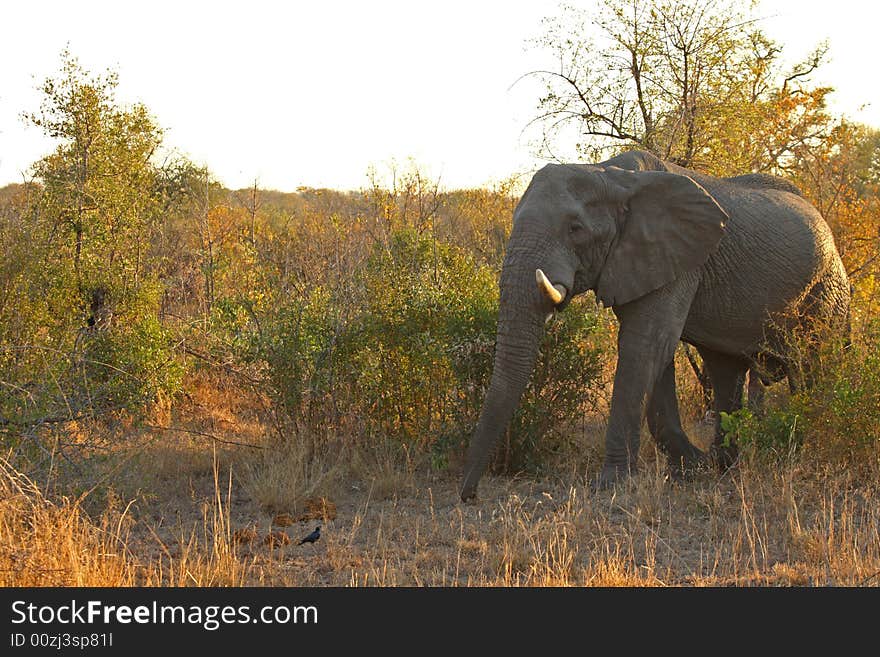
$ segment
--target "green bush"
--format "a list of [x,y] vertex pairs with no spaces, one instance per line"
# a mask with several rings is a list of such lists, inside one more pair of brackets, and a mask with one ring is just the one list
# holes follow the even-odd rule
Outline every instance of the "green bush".
[[803,416],[798,412],[798,403],[794,399],[778,408],[770,408],[766,412],[758,414],[745,407],[729,414],[722,412],[721,417],[722,428],[726,432],[725,440],[728,444],[733,439],[743,449],[751,449],[762,453],[787,454],[801,446],[804,438],[805,429]]
[[321,287],[315,287],[305,296],[292,298],[270,310],[265,319],[261,333],[254,336],[250,344],[250,360],[260,360],[265,363],[271,393],[286,415],[294,420],[296,425],[308,425],[313,427],[332,415],[333,375],[334,328],[328,308],[329,299],[327,291]]
[[362,268],[355,288],[362,291],[360,308],[340,338],[340,351],[335,367],[339,379],[344,381],[349,395],[347,411],[361,418],[365,435],[430,446],[441,463],[452,440],[477,413],[490,372],[497,306],[497,283],[491,268],[476,265],[470,256],[459,249],[406,229],[392,234],[388,248],[378,247]]
[[839,340],[823,344],[813,368],[814,385],[793,395],[782,395],[772,398],[766,412],[759,414],[744,409],[722,417],[723,428],[743,447],[762,453],[785,454],[792,450],[800,450],[822,455],[824,459],[847,459],[854,455],[864,456],[868,451],[876,451],[880,445],[880,323],[875,321],[849,344]]
[[183,374],[183,368],[176,355],[171,334],[160,322],[156,313],[155,294],[146,293],[119,316],[108,330],[84,334],[82,354],[74,361],[74,369],[70,374],[70,386],[82,400],[88,399],[93,411],[122,409],[136,411],[144,404],[155,400],[160,392],[171,396],[179,390]]
[[[242,301],[218,303],[217,317],[233,344],[248,345],[240,351],[253,362],[263,364],[271,392],[290,418],[313,431],[342,431],[366,440],[418,446],[431,454],[436,467],[444,467],[453,453],[461,451],[476,423],[492,370],[498,301],[497,274],[459,248],[405,228],[393,233],[386,244],[379,243],[351,280],[333,287],[312,286],[307,294],[288,298],[274,307],[269,306],[257,321],[249,321]],[[558,447],[566,425],[579,410],[599,374],[601,350],[593,339],[597,329],[596,314],[577,302],[548,327],[536,372],[511,427],[499,465],[517,469],[536,466],[545,450]],[[249,330],[249,340],[241,340],[242,332]]]
[[[183,373],[170,332],[163,327],[158,317],[159,286],[144,284],[137,294],[130,294],[125,298],[108,298],[108,306],[115,308],[110,319],[100,325],[88,326],[83,315],[71,309],[66,316],[56,318],[17,336],[19,342],[12,342],[7,334],[0,335],[0,378],[5,384],[0,399],[0,417],[12,437],[46,423],[53,424],[67,420],[93,418],[109,413],[127,411],[137,416],[163,393],[169,397],[179,390]],[[37,302],[35,298],[29,300],[33,308]],[[75,293],[69,292],[68,297],[76,299]]]
[[602,332],[596,307],[589,299],[576,298],[564,312],[558,314],[546,330],[534,373],[512,422],[504,449],[498,454],[504,469],[538,469],[549,454],[562,450],[571,441],[574,421],[585,412],[587,403],[593,401],[599,389],[605,361],[607,334]]

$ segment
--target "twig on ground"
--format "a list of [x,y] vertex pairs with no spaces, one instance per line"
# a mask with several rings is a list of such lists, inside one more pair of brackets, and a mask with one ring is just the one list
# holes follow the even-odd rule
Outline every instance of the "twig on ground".
[[173,427],[166,427],[158,425],[146,424],[140,425],[145,428],[160,431],[168,431],[185,433],[208,438],[218,443],[237,446],[246,447],[257,449],[266,449],[265,446],[228,440],[219,437],[214,434],[188,429]]

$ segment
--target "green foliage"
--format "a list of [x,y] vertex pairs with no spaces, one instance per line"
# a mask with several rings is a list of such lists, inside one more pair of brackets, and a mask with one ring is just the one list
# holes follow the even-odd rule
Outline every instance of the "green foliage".
[[820,454],[827,459],[847,460],[854,455],[862,457],[880,448],[880,324],[875,322],[849,346],[839,341],[824,345],[814,370],[814,386],[790,396],[776,397],[763,414],[744,409],[722,417],[722,427],[743,447],[761,453],[783,455],[793,450],[803,450]]
[[28,343],[13,344],[6,333],[0,352],[0,379],[4,384],[4,394],[0,395],[0,416],[10,425],[24,430],[41,424],[100,417],[105,414],[126,411],[138,414],[161,395],[173,395],[180,387],[184,370],[176,358],[171,332],[160,323],[157,313],[158,287],[149,288],[128,307],[125,314],[103,328],[81,327],[71,336],[64,335],[59,345],[55,346],[48,333],[37,330]]
[[34,164],[34,174],[44,184],[40,202],[41,210],[56,229],[54,254],[72,267],[83,304],[91,290],[101,286],[122,295],[137,287],[144,268],[144,255],[159,218],[154,193],[155,170],[149,161],[161,142],[161,133],[143,104],[121,109],[114,98],[118,81],[116,73],[94,76],[83,70],[76,59],[66,51],[62,55],[62,75],[48,79],[42,84],[43,99],[39,112],[24,115],[26,119],[60,142],[54,152]]
[[175,362],[172,340],[158,317],[163,294],[158,263],[151,253],[167,206],[151,158],[161,141],[161,133],[144,106],[120,107],[114,97],[117,80],[115,72],[95,77],[82,69],[75,58],[65,50],[60,74],[42,84],[43,99],[39,111],[23,117],[58,143],[54,151],[32,166],[37,182],[25,186],[3,204],[0,216],[0,245],[5,255],[0,270],[0,378],[4,383],[0,409],[8,423],[24,428],[44,422],[95,416],[120,409],[139,409],[162,391],[171,392],[179,386],[181,373]]
[[[378,243],[348,285],[332,291],[320,285],[306,294],[292,297],[261,315],[257,324],[249,320],[242,301],[217,304],[230,337],[251,326],[251,338],[245,349],[251,362],[263,362],[273,396],[292,418],[314,431],[335,428],[369,439],[417,445],[431,452],[434,464],[440,468],[465,444],[476,423],[492,370],[498,300],[497,277],[489,267],[477,264],[465,251],[408,228],[392,232],[386,246]],[[600,373],[602,348],[596,338],[596,315],[577,302],[551,324],[547,331],[536,371],[513,423],[499,465],[508,469],[536,468],[544,454],[562,445],[565,428],[583,407]]]
[[81,338],[82,350],[78,355],[67,388],[73,394],[88,399],[92,408],[136,411],[144,404],[156,399],[160,392],[170,396],[179,389],[183,373],[182,367],[175,357],[172,336],[169,330],[162,325],[157,316],[157,288],[148,289],[127,308],[128,316],[119,318],[107,331],[84,331]]
[[852,450],[876,449],[880,444],[880,323],[875,318],[849,347],[834,344],[827,349],[814,389],[803,394],[798,401],[804,409],[818,440],[825,439],[829,441],[825,448]]
[[[261,321],[262,332],[252,335],[248,346],[249,360],[264,363],[271,393],[283,411],[298,424],[315,426],[328,416],[325,411],[333,410],[332,396],[334,391],[333,366],[334,335],[327,310],[328,298],[325,290],[316,287],[308,295],[293,298],[266,313]],[[325,401],[330,401],[329,408],[325,406]]]
[[397,437],[408,441],[419,440],[456,430],[476,412],[480,393],[490,371],[498,288],[493,272],[484,266],[479,267],[462,251],[408,230],[394,232],[388,249],[377,248],[360,274],[364,294],[362,312],[352,321],[341,342],[341,375],[359,395],[358,405],[368,409],[366,429],[369,434]]
[[564,448],[569,439],[573,420],[583,414],[600,389],[605,357],[609,351],[608,334],[602,331],[596,306],[585,299],[575,299],[565,311],[556,316],[545,332],[534,373],[511,423],[506,445],[500,456],[506,470],[538,469],[549,454]]
[[800,447],[804,438],[804,428],[801,415],[792,406],[786,405],[781,408],[773,408],[762,414],[758,414],[747,408],[743,408],[729,414],[721,412],[721,426],[726,433],[725,444],[729,444],[733,438],[742,449],[753,449],[763,453],[786,454]]
[[274,306],[271,302],[256,323],[246,321],[242,300],[221,304],[224,325],[230,333],[251,327],[250,340],[244,350],[251,362],[264,362],[273,395],[293,419],[314,429],[350,430],[368,438],[391,438],[399,442],[429,444],[436,436],[447,437],[475,418],[491,366],[498,287],[492,270],[476,265],[463,251],[405,229],[392,233],[387,248],[379,243],[348,284],[335,287],[315,286]]

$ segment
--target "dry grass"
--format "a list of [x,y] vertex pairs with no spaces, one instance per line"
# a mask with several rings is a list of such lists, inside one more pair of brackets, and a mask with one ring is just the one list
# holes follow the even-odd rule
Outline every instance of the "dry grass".
[[[244,585],[252,565],[237,553],[228,511],[229,489],[224,500],[218,469],[214,470],[216,495],[202,502],[200,519],[171,540],[163,539],[153,526],[134,520],[134,499],[123,506],[112,492],[106,495],[107,505],[97,518],[91,518],[84,510],[85,494],[76,499],[65,497],[57,501],[47,499],[36,484],[4,459],[0,463],[0,586],[205,586]],[[147,535],[152,538],[148,549],[144,549]]]
[[582,481],[565,486],[495,477],[484,482],[479,503],[464,506],[455,500],[456,480],[417,472],[381,499],[372,496],[368,482],[353,480],[333,499],[339,515],[323,521],[322,539],[316,545],[296,546],[295,539],[311,530],[314,520],[277,528],[230,470],[215,465],[208,485],[188,499],[176,500],[179,514],[172,529],[162,524],[169,520],[150,511],[164,501],[124,503],[111,496],[103,512],[89,518],[79,500],[47,501],[36,485],[3,461],[0,512],[0,579],[3,585],[380,585],[576,586],[877,585],[880,571],[880,512],[876,487],[855,482],[844,472],[821,472],[794,462],[771,472],[762,464],[746,461],[735,474],[721,478],[711,475],[683,484],[671,484],[648,463],[640,476],[612,492],[591,496]]
[[79,500],[64,498],[58,502],[48,501],[34,482],[16,470],[5,458],[0,463],[0,583],[4,586],[129,586],[136,582],[136,559],[126,549],[131,525],[130,506],[119,510],[114,500],[109,503],[105,512],[94,522],[85,515]]
[[[646,439],[640,475],[613,491],[591,496],[585,483],[597,468],[602,422],[588,423],[577,442],[589,456],[576,470],[557,470],[553,481],[518,477],[488,477],[482,482],[478,502],[464,506],[457,499],[457,473],[433,471],[422,456],[388,446],[363,446],[289,440],[280,445],[250,416],[240,424],[227,405],[222,436],[270,448],[262,450],[213,443],[174,432],[135,437],[93,463],[99,485],[78,495],[68,494],[79,482],[56,473],[48,486],[35,484],[10,462],[0,460],[0,583],[4,585],[146,586],[267,585],[326,586],[621,586],[880,585],[880,459],[853,469],[802,455],[772,462],[747,455],[736,470],[723,477],[708,473],[686,483],[670,483],[664,476],[663,460]],[[319,496],[335,513],[304,521],[302,512]],[[322,538],[315,545],[295,545],[315,524],[322,524]],[[173,419],[181,428],[192,429],[192,417]],[[704,438],[708,427],[695,425],[694,432]]]
[[299,513],[307,499],[319,496],[334,498],[339,488],[344,472],[345,447],[336,441],[319,441],[307,438],[303,440],[290,439],[281,444],[270,444],[268,449],[246,455],[238,460],[241,473],[241,482],[245,493],[267,511]]

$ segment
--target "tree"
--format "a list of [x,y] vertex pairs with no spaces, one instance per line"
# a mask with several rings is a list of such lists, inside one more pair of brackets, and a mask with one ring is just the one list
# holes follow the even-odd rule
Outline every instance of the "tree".
[[794,149],[806,142],[826,139],[831,121],[824,108],[829,88],[808,86],[810,74],[822,64],[827,48],[820,45],[804,62],[785,74],[781,67],[782,47],[764,35],[736,0],[604,0],[589,14],[566,5],[560,16],[546,21],[546,31],[537,43],[555,54],[558,64],[555,69],[530,72],[543,81],[546,91],[540,98],[534,123],[542,128],[540,148],[544,156],[558,150],[558,140],[575,132],[577,153],[595,162],[624,147],[644,148],[664,159],[720,175],[753,171],[775,171],[785,166]]
[[52,220],[62,241],[58,246],[58,257],[72,261],[78,294],[84,306],[103,305],[135,293],[145,277],[145,256],[151,234],[156,228],[160,215],[156,207],[155,170],[150,160],[161,143],[162,133],[143,104],[121,109],[114,98],[119,76],[111,71],[92,76],[82,68],[77,59],[64,50],[60,75],[45,80],[41,87],[43,98],[39,111],[25,114],[24,118],[60,142],[54,152],[33,164],[33,174],[44,185],[43,213]]
[[170,335],[159,320],[161,259],[154,253],[167,204],[176,202],[169,180],[152,161],[163,134],[143,105],[123,107],[116,102],[117,74],[109,71],[101,75],[90,75],[66,49],[58,76],[47,78],[40,87],[43,97],[39,110],[22,116],[58,142],[55,150],[32,165],[35,182],[27,187],[28,197],[0,214],[0,232],[19,244],[8,252],[11,266],[0,268],[0,378],[14,394],[0,396],[0,416],[32,438],[38,426],[96,416],[105,412],[136,408],[176,388],[180,379]]
[[880,130],[840,120],[834,127],[829,140],[809,148],[798,149],[791,170],[793,180],[820,211],[834,232],[836,245],[841,255],[860,307],[856,312],[869,317],[876,314],[880,300],[877,281],[880,276]]

